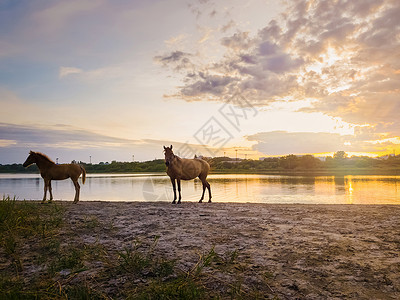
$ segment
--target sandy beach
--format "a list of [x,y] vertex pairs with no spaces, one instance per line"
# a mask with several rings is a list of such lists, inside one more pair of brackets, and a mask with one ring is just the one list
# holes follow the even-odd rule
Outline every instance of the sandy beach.
[[[400,206],[350,205],[299,205],[208,203],[201,204],[184,202],[180,205],[157,202],[82,202],[77,205],[64,201],[66,228],[75,232],[75,242],[89,243],[100,243],[110,251],[119,251],[124,247],[137,241],[149,243],[159,235],[158,243],[154,251],[165,257],[177,260],[177,267],[184,271],[189,271],[196,263],[201,255],[208,252],[214,247],[216,253],[224,255],[235,252],[240,265],[237,269],[241,279],[241,289],[256,291],[267,298],[292,299],[400,299]],[[93,265],[89,274],[82,273],[77,276],[96,277],[96,270],[101,271],[103,265],[99,265],[97,270]],[[81,228],[84,220],[95,220],[97,225],[92,228]],[[227,281],[231,278],[219,278],[217,273],[214,283],[218,289],[218,281]],[[118,286],[118,282],[109,282],[110,286]]]

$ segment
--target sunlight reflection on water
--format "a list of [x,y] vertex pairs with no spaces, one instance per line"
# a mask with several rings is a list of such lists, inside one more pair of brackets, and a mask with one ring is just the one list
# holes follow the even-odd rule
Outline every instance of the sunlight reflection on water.
[[[284,203],[321,204],[400,204],[400,196],[398,192],[399,176],[300,176],[228,174],[211,174],[208,178],[212,188],[213,201],[218,202]],[[85,185],[81,185],[81,200],[120,201],[173,201],[173,192],[169,178],[165,173],[154,173],[152,174],[89,174]],[[37,174],[0,174],[0,194],[14,196],[18,199],[26,199],[41,200],[43,196],[43,180]],[[182,201],[196,201],[201,197],[202,185],[199,180],[182,181]],[[72,200],[74,195],[73,183],[69,180],[52,182],[54,198],[60,200]],[[204,200],[209,200],[207,191]]]

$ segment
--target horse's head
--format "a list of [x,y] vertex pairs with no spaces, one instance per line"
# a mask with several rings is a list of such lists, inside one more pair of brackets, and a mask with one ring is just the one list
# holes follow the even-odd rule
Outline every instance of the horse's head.
[[27,167],[34,163],[36,163],[36,153],[32,151],[30,151],[29,155],[26,160],[23,164],[23,167]]
[[174,160],[175,156],[172,150],[172,144],[170,147],[166,147],[164,146],[165,163],[167,167],[170,165],[173,160]]

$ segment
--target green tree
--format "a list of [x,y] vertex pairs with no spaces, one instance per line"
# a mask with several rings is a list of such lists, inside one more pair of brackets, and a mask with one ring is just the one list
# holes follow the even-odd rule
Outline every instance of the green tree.
[[338,152],[334,153],[333,158],[336,160],[342,160],[348,157],[348,156],[345,151],[336,151]]
[[283,169],[295,169],[298,167],[299,163],[299,158],[295,155],[292,154],[285,156],[280,159],[279,164]]

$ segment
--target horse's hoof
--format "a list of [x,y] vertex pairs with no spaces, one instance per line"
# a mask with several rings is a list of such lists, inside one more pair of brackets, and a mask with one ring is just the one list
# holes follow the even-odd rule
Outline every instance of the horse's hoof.
[[172,203],[172,204],[176,204],[176,203],[175,199]]
[[212,202],[211,199],[207,202],[210,203]]
[[177,203],[177,204],[181,204],[181,203],[180,199]]
[[203,200],[201,200],[203,199],[199,200],[199,203],[202,203]]

